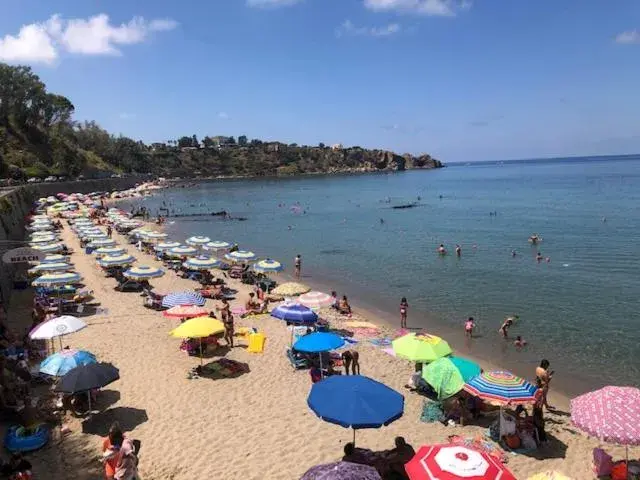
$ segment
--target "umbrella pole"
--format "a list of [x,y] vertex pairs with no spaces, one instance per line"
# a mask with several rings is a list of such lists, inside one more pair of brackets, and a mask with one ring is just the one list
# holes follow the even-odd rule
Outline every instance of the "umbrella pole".
[[88,411],[90,415],[92,410],[91,401],[91,390],[89,390],[87,391],[88,397]]
[[355,448],[356,436],[356,430],[357,429],[353,428],[353,444]]
[[61,352],[63,350],[62,341],[62,336],[59,336],[60,348]]
[[199,343],[200,357],[200,361],[201,367],[203,364],[202,345],[202,338],[199,338]]

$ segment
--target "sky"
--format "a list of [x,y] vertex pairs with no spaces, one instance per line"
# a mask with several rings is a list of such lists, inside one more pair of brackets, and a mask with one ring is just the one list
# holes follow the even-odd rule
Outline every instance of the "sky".
[[426,152],[445,162],[636,153],[640,150],[640,0],[562,0],[214,0],[209,2],[189,0],[68,0],[61,2],[24,0],[4,3],[0,17],[0,62],[30,65],[52,91],[67,96],[76,105],[76,120],[92,119],[108,130],[148,142],[165,141],[185,135],[232,135],[310,145],[339,143],[418,154]]

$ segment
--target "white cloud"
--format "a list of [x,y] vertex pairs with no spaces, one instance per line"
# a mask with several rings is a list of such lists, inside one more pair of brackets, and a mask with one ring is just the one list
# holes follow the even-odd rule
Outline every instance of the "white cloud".
[[640,31],[636,30],[626,31],[619,34],[615,38],[616,43],[623,44],[640,44]]
[[267,8],[272,7],[274,8],[279,7],[290,6],[301,2],[303,0],[246,0],[247,5],[251,7],[262,7]]
[[135,119],[136,115],[131,113],[124,112],[119,114],[119,118],[125,120]]
[[430,16],[454,16],[460,11],[469,9],[471,6],[471,0],[364,0],[364,4],[366,8],[376,11],[393,11],[415,13]]
[[48,23],[36,23],[22,26],[17,36],[8,35],[0,39],[0,61],[11,62],[22,62],[52,64],[58,57],[58,53],[53,41],[48,32],[52,25]]
[[229,115],[225,112],[219,112],[218,114],[218,118],[223,119],[228,119],[229,117]]
[[340,37],[343,36],[361,36],[384,37],[390,36],[400,32],[402,27],[397,23],[392,23],[385,26],[377,27],[357,26],[349,20],[345,20],[336,30],[336,36]]
[[52,64],[58,57],[60,50],[75,54],[92,55],[122,55],[119,47],[143,42],[147,40],[152,33],[171,30],[177,27],[178,23],[170,19],[155,19],[148,21],[141,17],[135,17],[128,22],[118,25],[111,24],[108,15],[101,14],[85,19],[72,19],[66,20],[55,14],[44,23],[35,23],[22,26],[17,37],[9,35],[0,40],[0,59],[5,61]]

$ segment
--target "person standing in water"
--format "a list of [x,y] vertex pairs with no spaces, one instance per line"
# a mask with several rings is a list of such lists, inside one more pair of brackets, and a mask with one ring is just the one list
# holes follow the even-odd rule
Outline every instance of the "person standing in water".
[[457,257],[461,257],[461,249],[460,245],[456,244],[455,251],[455,252],[457,256]]
[[400,304],[401,329],[402,328],[407,328],[407,323],[408,303],[406,297],[402,297]]
[[474,327],[475,329],[475,322],[473,317],[469,317],[467,321],[465,323],[465,336],[472,338],[473,332]]
[[299,279],[301,275],[301,262],[302,262],[300,253],[295,258],[294,262],[295,268],[295,277]]
[[509,318],[506,318],[499,330],[499,333],[501,333],[504,339],[508,337],[508,332],[509,328],[513,325],[513,320],[511,317],[507,317]]

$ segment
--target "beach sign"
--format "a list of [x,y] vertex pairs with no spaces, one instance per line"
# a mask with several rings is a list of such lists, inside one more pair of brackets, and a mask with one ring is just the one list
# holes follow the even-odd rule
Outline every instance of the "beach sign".
[[35,249],[27,247],[20,247],[8,251],[4,253],[2,259],[5,264],[15,264],[33,262],[40,262],[44,258],[46,254]]

